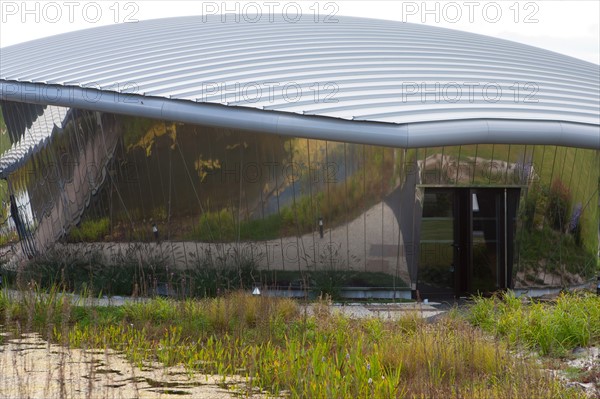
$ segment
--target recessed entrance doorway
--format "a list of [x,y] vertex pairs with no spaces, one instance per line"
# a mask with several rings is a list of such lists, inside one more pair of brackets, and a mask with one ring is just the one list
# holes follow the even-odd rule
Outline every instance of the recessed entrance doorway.
[[465,296],[479,293],[486,295],[511,286],[516,216],[520,192],[520,188],[508,187],[480,188],[482,187],[454,188],[426,187],[424,195],[420,234],[420,251],[417,286],[421,298],[444,298]]

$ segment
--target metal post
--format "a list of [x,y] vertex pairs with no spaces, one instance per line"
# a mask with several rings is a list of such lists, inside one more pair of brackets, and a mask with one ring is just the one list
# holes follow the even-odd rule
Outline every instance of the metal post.
[[508,288],[508,230],[508,223],[507,200],[507,190],[508,189],[504,188],[504,273],[505,287],[503,288]]

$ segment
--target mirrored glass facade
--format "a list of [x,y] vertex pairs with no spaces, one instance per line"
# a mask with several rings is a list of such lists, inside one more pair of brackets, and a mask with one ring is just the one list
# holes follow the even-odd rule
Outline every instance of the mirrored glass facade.
[[[260,284],[283,288],[313,272],[327,272],[334,286],[357,289],[459,296],[477,292],[485,293],[508,287],[512,288],[573,286],[588,280],[597,271],[598,235],[598,193],[600,160],[598,151],[564,147],[520,145],[475,145],[406,149],[288,137],[58,107],[16,107],[5,103],[2,107],[6,126],[1,129],[12,138],[12,147],[5,150],[0,166],[6,184],[3,199],[3,242],[19,239],[18,250],[31,257],[56,245],[73,246],[93,245],[108,257],[135,246],[142,256],[159,252],[174,268],[187,268],[201,258],[215,262],[232,254],[249,259],[269,277]],[[18,147],[31,147],[28,153]]]

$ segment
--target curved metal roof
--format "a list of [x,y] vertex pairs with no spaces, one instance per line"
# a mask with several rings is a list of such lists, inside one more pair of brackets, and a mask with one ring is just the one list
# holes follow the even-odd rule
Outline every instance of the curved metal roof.
[[[414,146],[423,144],[421,139],[382,140],[378,135],[377,126],[387,131],[391,125],[436,139],[439,145],[467,142],[523,142],[522,132],[530,132],[531,142],[542,142],[549,122],[555,122],[545,140],[555,144],[600,148],[600,71],[598,65],[527,45],[465,32],[409,23],[338,16],[336,23],[314,22],[312,15],[293,23],[280,18],[271,22],[265,17],[254,23],[229,15],[223,23],[220,16],[181,17],[107,26],[54,36],[0,49],[0,92],[3,100],[44,102],[65,106],[83,106],[94,109],[173,119],[178,115],[177,104],[225,104],[223,109],[205,107],[206,113],[245,109],[262,111],[252,116],[259,121],[267,117],[265,111],[275,111],[278,117],[292,114],[379,123],[363,125],[363,136],[349,136],[347,140],[382,144]],[[79,99],[68,102],[64,93],[46,101],[40,94],[46,86],[58,90],[65,87],[97,89],[101,93],[98,98],[79,92]],[[486,121],[474,130],[485,130],[478,136],[472,132],[459,139],[462,129],[456,121]],[[140,98],[154,99],[157,110],[126,104],[127,100],[139,103]],[[318,138],[346,139],[326,132]],[[455,138],[439,133],[447,128],[454,131]],[[203,123],[196,116],[182,119]],[[286,120],[268,123],[284,126]],[[165,105],[176,107],[165,114]],[[494,131],[489,122],[502,126]],[[286,134],[280,126],[274,132]]]

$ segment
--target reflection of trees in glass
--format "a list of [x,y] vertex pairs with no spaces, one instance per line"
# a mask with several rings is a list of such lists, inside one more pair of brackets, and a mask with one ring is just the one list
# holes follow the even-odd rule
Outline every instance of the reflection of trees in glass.
[[329,229],[351,220],[382,199],[399,181],[398,153],[396,149],[293,138],[285,139],[271,135],[183,124],[172,124],[142,118],[120,117],[123,141],[112,166],[113,185],[104,187],[93,202],[91,214],[110,213],[111,241],[139,237],[145,239],[150,219],[157,222],[168,239],[194,239],[204,241],[258,240],[309,233],[316,228],[318,217],[323,217]]
[[[112,225],[117,227],[115,236],[124,237],[128,235],[118,229],[135,229],[136,225],[147,224],[150,219],[163,223],[171,238],[181,238],[191,231],[201,213],[219,211],[224,208],[235,209],[245,218],[260,218],[264,213],[261,202],[269,195],[267,190],[276,190],[274,180],[284,181],[273,173],[281,174],[281,165],[285,157],[282,140],[277,137],[201,126],[167,123],[140,118],[122,117],[121,123],[123,141],[115,158],[112,170],[114,185],[103,190],[93,207],[99,207],[102,202],[110,204]],[[163,221],[157,210],[166,216]]]
[[[177,133],[176,126],[173,122],[168,124],[161,122],[156,122],[155,124],[150,126],[144,131],[140,132],[136,132],[136,135],[128,135],[125,130],[124,142],[128,151],[135,147],[139,147],[145,150],[146,156],[150,156],[152,153],[152,149],[155,144],[157,139],[165,135],[169,137],[172,142],[171,149],[173,149],[177,141]],[[134,136],[137,140],[130,143],[127,142],[134,139]],[[144,133],[139,137],[135,137],[140,133]]]
[[198,174],[202,183],[210,173],[213,173],[221,168],[221,164],[219,159],[202,159],[202,154],[200,154],[197,159],[194,163],[194,168]]

